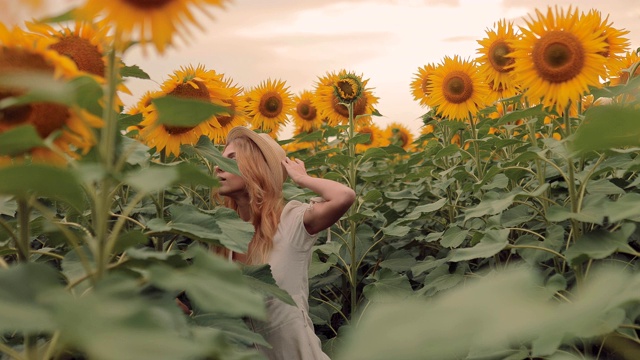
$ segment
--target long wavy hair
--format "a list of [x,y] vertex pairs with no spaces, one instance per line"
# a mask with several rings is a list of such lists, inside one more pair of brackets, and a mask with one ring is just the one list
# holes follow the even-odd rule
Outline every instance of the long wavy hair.
[[[233,140],[235,148],[238,167],[243,177],[250,200],[251,221],[255,230],[254,236],[249,244],[246,263],[251,264],[259,264],[266,263],[273,245],[273,238],[276,232],[284,205],[282,185],[271,176],[271,172],[262,153],[255,143],[246,137],[240,137]],[[238,206],[232,198],[224,197],[224,206],[238,211]]]

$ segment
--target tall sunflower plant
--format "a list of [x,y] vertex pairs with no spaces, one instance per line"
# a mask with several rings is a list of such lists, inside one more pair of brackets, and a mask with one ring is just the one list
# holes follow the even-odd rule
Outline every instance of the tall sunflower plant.
[[275,286],[267,266],[241,267],[212,254],[208,248],[216,245],[244,252],[254,230],[228,209],[210,206],[210,190],[218,184],[212,173],[215,165],[237,174],[237,166],[223,158],[215,142],[226,124],[235,122],[240,90],[224,76],[197,66],[176,70],[156,93],[149,94],[136,108],[125,110],[120,95],[127,92],[127,77],[150,78],[140,67],[125,65],[122,59],[130,47],[152,45],[161,53],[182,30],[183,16],[193,20],[192,5],[222,6],[222,1],[178,1],[146,6],[144,12],[131,2],[117,1],[107,3],[92,1],[57,17],[13,27],[0,24],[0,239],[0,358],[25,359],[89,358],[94,359],[157,359],[232,358],[257,356],[247,345],[267,342],[247,329],[242,317],[265,318],[264,296],[274,296],[290,302],[290,297]]

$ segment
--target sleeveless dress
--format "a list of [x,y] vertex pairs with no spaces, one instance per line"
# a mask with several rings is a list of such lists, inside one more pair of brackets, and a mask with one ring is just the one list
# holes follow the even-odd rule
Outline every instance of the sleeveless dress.
[[278,228],[273,239],[273,246],[268,262],[277,285],[288,292],[296,303],[298,307],[289,305],[277,299],[267,299],[267,309],[268,321],[262,322],[251,320],[249,326],[264,337],[268,343],[272,345],[271,349],[261,346],[257,346],[258,350],[270,360],[326,360],[330,358],[321,350],[321,342],[315,333],[313,325],[308,313],[308,271],[311,258],[311,250],[318,236],[308,234],[303,222],[303,214],[313,206],[293,200],[286,204],[283,210]]

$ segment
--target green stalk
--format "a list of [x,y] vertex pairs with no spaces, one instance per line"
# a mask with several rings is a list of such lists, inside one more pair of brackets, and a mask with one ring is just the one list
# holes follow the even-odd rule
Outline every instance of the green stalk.
[[[348,212],[349,218],[350,255],[351,261],[349,271],[350,283],[351,287],[350,291],[351,317],[353,317],[357,310],[357,276],[358,270],[357,266],[356,239],[356,230],[357,226],[355,220],[353,218],[357,211],[355,204],[350,207]],[[349,184],[353,191],[357,194],[356,189],[356,177],[357,173],[355,157],[355,145],[351,140],[355,135],[355,125],[353,108],[353,104],[349,103],[347,106],[349,119],[348,140],[348,154],[351,160],[349,164],[349,171],[348,176],[349,180]]]
[[110,257],[106,250],[107,244],[109,215],[111,207],[111,198],[112,178],[115,161],[115,151],[117,135],[117,128],[116,115],[114,109],[118,76],[116,62],[115,50],[111,49],[108,54],[106,96],[105,106],[103,113],[104,128],[102,130],[98,149],[102,163],[106,170],[107,175],[101,180],[95,211],[97,212],[96,217],[96,234],[98,245],[96,260],[97,266],[96,274],[98,279],[103,276]]
[[[477,175],[479,183],[483,180],[483,173],[481,167],[478,140],[478,136],[473,115],[469,112],[469,121],[472,135],[472,139],[475,155],[474,153],[474,158],[476,165]],[[464,149],[464,146],[462,142],[462,137],[460,145],[461,149]]]
[[[575,182],[576,181],[574,163],[572,158],[567,158],[568,176],[567,186],[569,194],[569,198],[571,205],[571,213],[578,213],[580,210],[578,195]],[[581,224],[576,220],[572,218],[570,223],[572,231],[567,241],[567,247],[571,241],[575,242],[581,236],[582,232]],[[563,118],[565,126],[566,138],[568,139],[572,133],[572,123],[571,118],[569,115],[569,106],[567,106],[563,115]],[[579,266],[575,268],[577,282],[579,285],[582,281],[581,267]]]
[[16,244],[17,253],[19,262],[28,262],[30,257],[30,248],[29,221],[31,208],[28,204],[28,201],[24,199],[19,199],[17,202],[18,208],[17,212],[19,225],[19,232]]

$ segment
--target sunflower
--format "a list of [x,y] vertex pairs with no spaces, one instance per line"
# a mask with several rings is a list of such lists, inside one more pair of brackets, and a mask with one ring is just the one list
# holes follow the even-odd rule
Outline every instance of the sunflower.
[[388,146],[390,142],[384,131],[380,127],[373,123],[366,125],[362,125],[356,128],[357,133],[362,134],[369,134],[369,140],[364,143],[360,143],[356,144],[356,153],[362,153],[371,148],[382,147]]
[[419,102],[421,106],[427,106],[427,100],[429,93],[430,77],[432,73],[436,66],[432,62],[419,68],[416,74],[414,79],[410,85],[414,99]]
[[608,50],[603,32],[594,30],[598,27],[596,16],[580,17],[577,10],[569,9],[566,13],[556,7],[554,12],[550,6],[546,15],[536,9],[536,20],[529,14],[529,19],[525,19],[528,28],[521,27],[522,36],[520,40],[512,43],[514,50],[510,55],[514,60],[514,73],[524,89],[524,95],[534,102],[540,100],[545,107],[556,107],[557,112],[562,112],[572,102],[579,101],[581,96],[588,91],[589,86],[600,87],[599,77],[605,77],[605,68],[606,58],[601,54]]
[[223,7],[225,0],[163,0],[159,1],[139,0],[89,0],[77,10],[80,17],[88,20],[93,19],[102,19],[107,23],[112,25],[115,31],[115,36],[118,46],[126,46],[133,41],[139,41],[144,49],[148,42],[152,42],[159,53],[163,53],[167,45],[174,44],[173,35],[177,34],[183,41],[188,42],[184,34],[188,34],[188,27],[191,23],[202,29],[191,10],[191,6],[196,7],[198,11],[205,14],[210,18],[212,17],[204,5]]
[[[212,70],[207,70],[201,65],[195,68],[190,65],[176,70],[161,86],[163,96],[173,96],[181,98],[192,99],[211,102],[226,107],[232,95],[232,90],[228,88],[221,75]],[[160,152],[164,151],[166,155],[180,156],[180,145],[187,144],[192,145],[196,143],[202,135],[210,136],[211,128],[220,127],[218,120],[213,116],[195,126],[177,126],[161,124],[157,124],[158,116],[157,111],[152,104],[150,109],[143,113],[143,119],[140,124],[141,128],[139,134],[141,141]]]
[[[105,24],[100,23],[96,24],[80,21],[76,21],[73,28],[69,27],[64,27],[57,29],[45,23],[31,22],[25,23],[28,29],[37,34],[52,38],[55,41],[48,47],[71,59],[76,65],[78,69],[92,77],[98,82],[102,84],[106,84],[107,53],[106,48],[112,41],[112,36],[108,35],[110,28]],[[118,90],[129,95],[131,91],[120,81],[118,85]],[[117,111],[123,104],[119,96],[114,104]]]
[[[371,90],[366,88],[368,80],[364,80],[359,76],[345,70],[341,70],[338,74],[332,73],[327,73],[324,77],[320,77],[315,91],[314,104],[318,110],[321,118],[326,119],[329,126],[334,126],[348,123],[349,119],[348,107],[343,104],[352,104],[354,118],[361,115],[372,114],[375,109],[373,106],[379,99],[371,94]],[[357,119],[358,124],[367,124],[371,121],[371,116],[362,116]]]
[[322,121],[315,106],[313,104],[313,92],[305,90],[294,97],[295,110],[292,115],[296,129],[298,129],[302,132],[307,132],[319,129],[322,125]]
[[242,97],[243,89],[235,84],[232,79],[223,77],[223,82],[230,93],[228,98],[221,100],[230,110],[228,114],[222,114],[216,115],[216,120],[218,121],[219,127],[214,126],[210,128],[210,137],[214,143],[222,143],[231,129],[238,126],[246,126],[249,121],[248,117],[245,111],[245,105]]
[[[611,86],[623,85],[627,83],[630,77],[630,71],[631,73],[633,65],[640,62],[640,53],[636,52],[627,52],[626,55],[617,61],[612,65],[611,80]],[[640,75],[640,66],[636,67],[634,74],[631,77],[634,77]]]
[[513,50],[511,43],[517,41],[518,38],[514,31],[513,24],[502,19],[495,24],[496,30],[486,30],[487,37],[477,42],[482,46],[477,52],[481,55],[477,60],[479,64],[479,70],[492,91],[488,94],[494,95],[489,99],[491,102],[516,95],[517,91],[514,77],[512,73],[514,60],[508,56]]
[[[81,109],[56,103],[42,102],[33,102],[27,104],[11,106],[0,111],[0,133],[21,125],[32,125],[43,140],[55,134],[53,145],[72,157],[79,157],[78,152],[85,154],[96,142],[95,135],[92,128],[102,127],[102,120]],[[25,32],[17,27],[9,30],[0,23],[0,74],[25,74],[36,73],[59,80],[69,80],[79,75],[78,69],[70,59],[50,49],[51,39]],[[17,87],[1,87],[0,92],[0,100],[9,97],[24,95],[24,90]],[[38,158],[39,151],[34,151],[31,155]]]
[[286,123],[291,112],[294,103],[292,94],[289,91],[284,81],[268,79],[245,93],[245,110],[248,116],[252,129],[268,133],[274,138],[280,128],[281,125]]
[[109,30],[109,26],[103,26],[97,27],[88,22],[76,21],[73,29],[69,27],[64,27],[58,30],[46,23],[27,22],[26,25],[28,29],[35,33],[50,37],[55,40],[49,47],[59,53],[72,59],[80,70],[101,78],[105,78],[106,64],[106,56],[105,45],[111,42],[110,38],[107,34]]
[[396,144],[400,146],[407,151],[411,146],[414,140],[413,136],[409,129],[404,125],[397,122],[393,122],[388,124],[384,132],[384,137],[392,144]]
[[594,20],[587,20],[586,22],[594,24],[596,26],[593,31],[601,33],[606,44],[605,50],[601,53],[607,60],[606,64],[607,68],[616,63],[626,52],[629,46],[629,40],[624,37],[630,31],[613,28],[612,23],[608,23],[608,15],[606,18],[602,19],[600,11],[591,9],[580,21],[585,21],[584,18],[592,17]]
[[484,107],[489,90],[487,85],[483,82],[477,66],[473,63],[454,56],[453,58],[445,57],[443,63],[437,66],[431,78],[430,91],[431,95],[426,102],[430,107],[435,108],[437,113],[442,116],[454,120],[462,120],[469,119],[469,115],[474,116],[480,109]]

